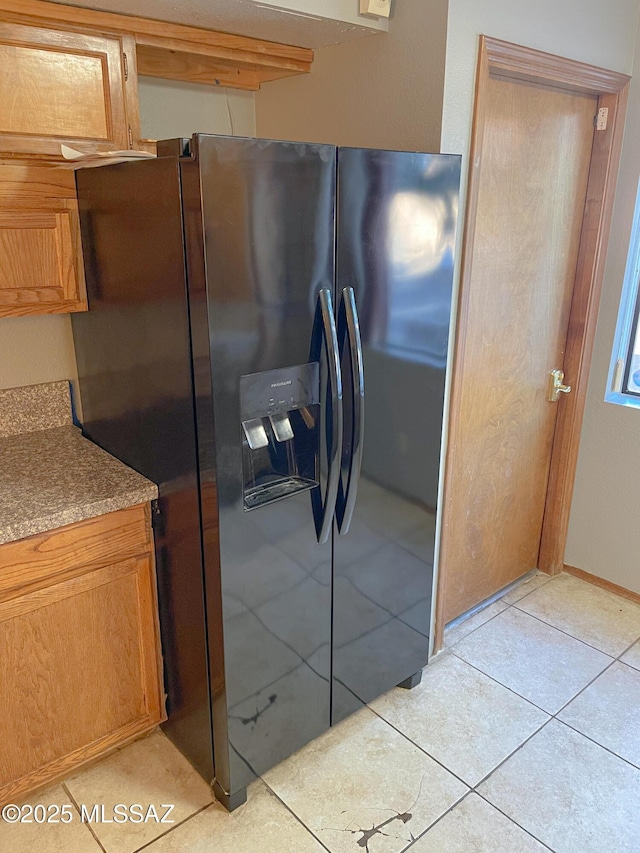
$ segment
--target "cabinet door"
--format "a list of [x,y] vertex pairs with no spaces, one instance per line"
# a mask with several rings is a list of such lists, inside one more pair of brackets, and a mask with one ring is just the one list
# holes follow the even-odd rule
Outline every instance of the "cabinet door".
[[61,156],[60,144],[64,143],[83,151],[122,149],[130,147],[126,105],[122,43],[120,38],[44,29],[0,22],[0,154],[37,156],[50,158]]
[[59,313],[86,309],[86,302],[78,269],[76,251],[77,211],[62,209],[55,211],[0,211],[0,317],[42,313]]
[[0,317],[78,311],[87,309],[77,205],[73,172],[40,166],[0,165]]
[[159,693],[152,557],[147,554],[88,572],[0,603],[0,800],[6,802],[156,725],[162,718],[162,701]]

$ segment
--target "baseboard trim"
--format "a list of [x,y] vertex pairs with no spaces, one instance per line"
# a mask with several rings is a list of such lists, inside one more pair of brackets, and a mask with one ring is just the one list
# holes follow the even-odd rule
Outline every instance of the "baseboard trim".
[[627,589],[607,580],[594,575],[575,567],[565,564],[564,569],[565,572],[577,578],[592,584],[607,591],[618,595],[634,602],[640,605],[640,594]]

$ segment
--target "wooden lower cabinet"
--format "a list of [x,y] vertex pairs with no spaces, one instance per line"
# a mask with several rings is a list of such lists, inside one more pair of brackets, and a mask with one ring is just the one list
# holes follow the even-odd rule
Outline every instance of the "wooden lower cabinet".
[[12,801],[149,730],[164,719],[154,565],[148,506],[142,505],[0,546],[0,803]]

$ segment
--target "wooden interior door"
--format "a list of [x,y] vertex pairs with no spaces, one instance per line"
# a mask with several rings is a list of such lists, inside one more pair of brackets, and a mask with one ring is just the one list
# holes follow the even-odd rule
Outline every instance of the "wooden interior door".
[[491,74],[485,93],[481,163],[470,274],[466,283],[468,300],[463,346],[459,348],[455,369],[458,380],[458,399],[450,436],[449,481],[441,562],[444,566],[444,622],[450,621],[537,566],[557,413],[566,401],[548,402],[549,371],[563,367],[588,182],[598,100],[595,95]]

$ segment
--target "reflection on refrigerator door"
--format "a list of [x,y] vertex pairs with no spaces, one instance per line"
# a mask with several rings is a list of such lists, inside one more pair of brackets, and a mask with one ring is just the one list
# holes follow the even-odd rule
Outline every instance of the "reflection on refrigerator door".
[[[350,532],[334,541],[334,585],[333,724],[396,684],[413,685],[427,661],[444,387],[449,327],[460,163],[458,157],[358,149],[338,149],[337,287],[354,289],[362,343],[365,418],[360,482]],[[346,401],[353,393],[353,371],[343,350]],[[353,417],[344,432],[354,434]],[[346,466],[347,450],[343,456],[343,477]]]

